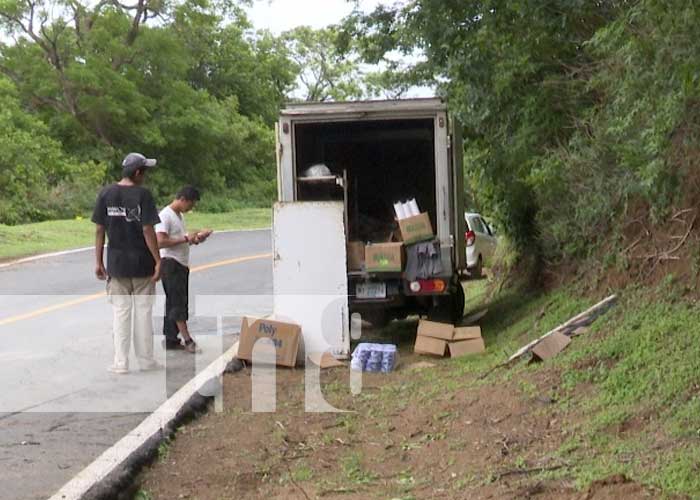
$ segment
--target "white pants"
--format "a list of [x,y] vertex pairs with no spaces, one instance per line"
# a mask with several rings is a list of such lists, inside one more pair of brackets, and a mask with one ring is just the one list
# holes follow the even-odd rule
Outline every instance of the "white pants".
[[111,277],[107,283],[108,300],[112,305],[114,317],[113,323],[114,367],[128,369],[128,363],[132,332],[132,316],[133,318],[133,333],[135,354],[141,368],[148,368],[155,363],[153,356],[153,342],[152,309],[155,297],[155,284],[150,277],[140,278],[121,278]]

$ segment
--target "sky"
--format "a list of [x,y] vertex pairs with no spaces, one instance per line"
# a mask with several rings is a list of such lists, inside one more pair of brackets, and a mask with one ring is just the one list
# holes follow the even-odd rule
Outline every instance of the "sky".
[[[275,34],[303,25],[308,25],[314,28],[320,28],[337,23],[352,11],[355,1],[339,0],[254,0],[253,6],[247,9],[251,21],[256,29],[268,29]],[[379,4],[392,5],[396,0],[359,0],[359,8],[365,12],[371,12]],[[407,92],[406,97],[430,97],[434,95],[434,90],[427,87],[413,87]],[[366,65],[365,69],[373,69]]]
[[[252,22],[255,28],[266,28],[277,34],[301,25],[309,25],[315,28],[321,28],[338,22],[353,10],[354,3],[346,0],[254,0],[254,4],[248,11]],[[360,8],[366,12],[372,11],[379,4],[389,4],[393,2],[378,0],[359,0]]]

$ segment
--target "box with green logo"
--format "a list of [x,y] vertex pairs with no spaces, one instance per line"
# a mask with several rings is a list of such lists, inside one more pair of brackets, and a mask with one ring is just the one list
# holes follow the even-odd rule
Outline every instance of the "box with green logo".
[[430,219],[428,213],[420,213],[422,214],[398,220],[402,239],[405,244],[409,244],[432,239],[434,235]]
[[386,243],[376,243],[368,244],[365,248],[365,270],[372,272],[400,272],[403,270],[404,262],[403,242],[388,242]]

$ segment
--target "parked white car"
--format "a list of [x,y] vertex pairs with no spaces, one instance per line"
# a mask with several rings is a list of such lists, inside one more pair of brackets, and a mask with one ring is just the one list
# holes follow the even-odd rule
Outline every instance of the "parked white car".
[[467,226],[467,231],[465,234],[466,247],[467,267],[470,277],[477,278],[481,278],[483,266],[485,261],[493,256],[497,245],[497,239],[492,229],[479,213],[465,213],[465,219]]

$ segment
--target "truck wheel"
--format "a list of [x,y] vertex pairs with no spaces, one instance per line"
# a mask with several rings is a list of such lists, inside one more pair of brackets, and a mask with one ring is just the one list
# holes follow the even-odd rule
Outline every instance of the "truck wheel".
[[453,309],[454,323],[458,323],[464,317],[465,297],[465,293],[462,284],[458,281],[456,285],[455,293],[452,295],[453,301]]
[[360,313],[363,320],[364,320],[372,324],[373,327],[378,328],[382,328],[386,326],[390,321],[390,317],[386,309],[370,309],[372,310],[367,310]]
[[483,262],[482,257],[483,256],[479,255],[478,260],[476,266],[469,271],[470,272],[470,276],[474,279],[481,279],[483,271]]
[[459,282],[454,286],[449,295],[436,297],[437,303],[432,306],[428,313],[429,319],[444,322],[457,323],[463,318],[465,299],[464,290]]

